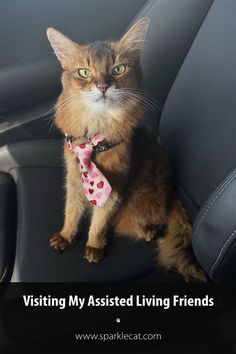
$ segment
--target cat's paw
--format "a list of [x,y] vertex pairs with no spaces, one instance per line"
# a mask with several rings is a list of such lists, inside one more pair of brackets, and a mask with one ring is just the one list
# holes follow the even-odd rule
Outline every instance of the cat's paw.
[[58,250],[64,251],[65,250],[69,247],[71,246],[71,242],[70,242],[62,237],[59,233],[54,233],[56,234],[53,234],[50,240],[50,246],[55,249]]
[[85,254],[84,258],[90,263],[97,263],[102,260],[103,256],[103,249],[99,249],[94,247],[88,246],[86,246]]
[[144,231],[144,240],[148,242],[153,240],[157,237],[159,237],[164,235],[166,231],[166,225],[159,225],[147,224]]
[[155,238],[156,232],[154,231],[148,231],[146,232],[145,233],[145,234],[144,238],[146,242],[150,242],[151,241]]

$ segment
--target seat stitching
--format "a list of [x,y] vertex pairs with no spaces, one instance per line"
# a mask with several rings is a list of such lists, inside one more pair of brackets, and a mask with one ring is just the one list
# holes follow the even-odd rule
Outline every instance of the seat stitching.
[[236,169],[231,177],[225,185],[223,184],[220,189],[219,189],[217,193],[211,201],[207,208],[204,212],[199,221],[193,234],[193,237],[195,237],[198,232],[201,225],[203,221],[203,220],[207,214],[209,210],[214,203],[228,186],[235,178],[236,176]]
[[236,234],[236,228],[231,234],[225,243],[218,255],[213,265],[210,270],[210,272],[214,272],[213,271],[220,257],[227,245],[230,241],[232,237]]
[[219,187],[216,188],[209,198],[208,197],[206,204],[205,202],[203,207],[202,207],[198,217],[196,219],[195,224],[197,225],[200,221],[201,217],[207,208],[209,204],[215,197],[215,196],[232,177],[235,174],[236,170],[235,168],[234,170],[230,172],[228,176],[223,180],[219,186]]

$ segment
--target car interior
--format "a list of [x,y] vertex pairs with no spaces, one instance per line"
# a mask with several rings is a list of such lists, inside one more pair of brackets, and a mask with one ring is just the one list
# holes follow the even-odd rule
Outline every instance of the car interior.
[[[96,40],[117,39],[141,17],[148,16],[151,22],[141,60],[144,76],[144,89],[158,102],[158,110],[146,112],[144,124],[156,137],[167,154],[171,163],[176,189],[193,225],[193,237],[192,246],[197,259],[209,278],[210,283],[236,282],[236,119],[236,0],[87,0],[7,1],[1,0],[0,23],[0,85],[1,89],[0,98],[0,278],[2,283],[23,282],[78,282],[85,283],[154,281],[159,282],[186,282],[176,271],[167,271],[154,262],[154,243],[137,242],[110,234],[104,261],[98,264],[89,264],[83,257],[87,233],[87,220],[83,222],[83,231],[78,235],[76,244],[65,252],[57,252],[49,247],[50,236],[63,225],[64,193],[63,137],[53,124],[54,105],[61,88],[60,79],[61,69],[46,37],[47,27],[54,27],[78,42],[85,43]],[[225,335],[225,324],[230,317],[231,308],[227,308],[216,320],[219,325],[220,348],[216,337],[214,345],[201,344],[201,349],[195,353],[233,353],[236,348],[236,338]]]

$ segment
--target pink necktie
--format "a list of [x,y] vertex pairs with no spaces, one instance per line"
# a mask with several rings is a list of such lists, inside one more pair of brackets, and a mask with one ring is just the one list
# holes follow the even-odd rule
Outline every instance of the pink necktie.
[[84,193],[90,203],[99,207],[104,207],[105,204],[112,190],[111,186],[105,177],[102,173],[91,160],[91,156],[93,152],[93,148],[100,142],[104,141],[104,137],[100,134],[96,134],[93,138],[91,142],[81,144],[74,146],[72,144],[69,140],[68,145],[69,149],[73,151],[79,159]]

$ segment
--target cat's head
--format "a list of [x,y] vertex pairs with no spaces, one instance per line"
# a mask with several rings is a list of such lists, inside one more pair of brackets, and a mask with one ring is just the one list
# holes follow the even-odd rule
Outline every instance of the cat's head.
[[142,97],[140,89],[142,84],[142,77],[140,65],[139,66],[140,53],[144,45],[145,37],[149,24],[149,19],[145,16],[135,24],[120,40],[113,42],[98,42],[86,45],[76,43],[58,31],[52,28],[48,28],[47,35],[56,55],[59,60],[64,71],[62,76],[62,80],[64,96],[68,98],[68,102],[78,103],[84,105],[88,110],[98,112],[104,110],[121,109],[126,110],[134,106],[142,101]]

